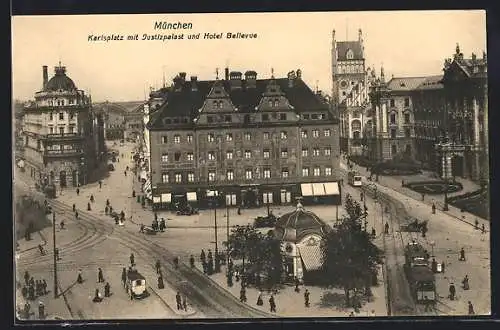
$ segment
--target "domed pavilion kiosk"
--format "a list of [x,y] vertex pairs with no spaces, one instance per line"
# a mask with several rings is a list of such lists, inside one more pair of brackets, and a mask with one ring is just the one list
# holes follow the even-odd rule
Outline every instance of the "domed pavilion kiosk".
[[276,237],[282,241],[282,250],[284,254],[284,264],[285,280],[288,282],[297,279],[302,282],[313,282],[314,278],[321,274],[321,270],[323,263],[323,257],[321,247],[321,242],[325,236],[332,228],[312,212],[304,209],[303,205],[299,203],[295,211],[282,215],[276,222],[274,233]]

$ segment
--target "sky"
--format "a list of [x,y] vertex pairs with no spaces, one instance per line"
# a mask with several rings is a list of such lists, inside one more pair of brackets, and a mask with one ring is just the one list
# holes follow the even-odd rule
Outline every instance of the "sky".
[[[470,57],[473,52],[479,56],[486,50],[486,14],[483,10],[457,11],[324,12],[312,13],[166,14],[128,15],[16,16],[12,17],[13,99],[30,100],[42,86],[42,65],[49,66],[49,79],[53,74],[53,69],[60,60],[78,88],[91,93],[93,102],[143,100],[150,87],[161,88],[164,75],[168,84],[178,72],[186,72],[187,76],[196,75],[200,81],[215,79],[217,67],[222,78],[225,66],[234,71],[256,70],[259,78],[270,78],[272,70],[275,77],[285,77],[289,71],[301,69],[303,78],[312,89],[318,88],[331,95],[331,64],[332,30],[336,31],[336,41],[358,40],[358,29],[362,29],[365,47],[366,64],[371,67],[375,66],[378,74],[382,64],[387,77],[438,75],[442,73],[444,60],[452,56],[458,42],[465,57]],[[174,23],[192,23],[192,29],[154,30],[156,21]],[[143,34],[156,35],[184,34],[183,40],[142,40]],[[90,35],[113,35],[123,35],[125,40],[105,41],[88,41]],[[254,39],[226,39],[227,33],[258,34]],[[223,33],[224,39],[203,39],[205,33]],[[139,34],[139,40],[126,40],[128,35]],[[199,33],[200,39],[187,39],[187,35]]]

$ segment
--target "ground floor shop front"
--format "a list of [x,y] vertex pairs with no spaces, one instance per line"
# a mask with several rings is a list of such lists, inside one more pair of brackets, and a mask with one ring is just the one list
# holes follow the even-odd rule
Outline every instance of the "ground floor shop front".
[[[324,204],[341,205],[341,188],[339,182],[299,183],[275,185],[235,185],[195,187],[184,186],[172,187],[160,187],[152,188],[151,198],[155,209],[173,209],[180,205],[184,205],[188,204],[197,208],[228,207],[253,208],[269,205],[295,205],[297,200],[301,200],[303,204]],[[145,185],[149,185],[146,181]]]

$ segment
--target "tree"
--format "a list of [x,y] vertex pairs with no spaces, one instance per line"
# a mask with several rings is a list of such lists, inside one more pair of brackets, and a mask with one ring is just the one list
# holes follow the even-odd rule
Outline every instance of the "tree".
[[223,243],[228,250],[231,257],[235,259],[242,259],[243,263],[243,271],[245,268],[245,260],[248,256],[253,243],[255,242],[255,239],[258,234],[255,228],[249,225],[243,226],[237,226],[232,229],[229,238],[229,240]]
[[352,290],[363,289],[368,293],[378,266],[382,261],[382,251],[373,244],[368,233],[362,230],[361,221],[363,214],[360,204],[353,199],[350,195],[346,195],[345,207],[348,214],[341,219],[341,224],[334,230],[329,232],[323,242],[324,264],[325,276],[323,285],[330,287],[339,287],[344,289],[346,300],[346,306],[351,307],[353,303],[350,298],[350,293]]

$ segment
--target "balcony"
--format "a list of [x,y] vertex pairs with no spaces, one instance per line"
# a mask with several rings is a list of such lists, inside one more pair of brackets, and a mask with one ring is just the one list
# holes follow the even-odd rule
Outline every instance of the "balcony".
[[46,134],[45,137],[46,140],[78,140],[83,139],[83,136],[81,134],[77,133],[52,133],[50,134]]
[[84,152],[80,150],[45,150],[44,153],[44,157],[57,158],[66,158],[79,157],[84,156]]

